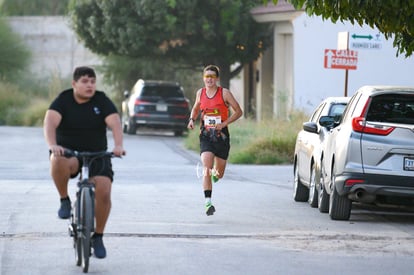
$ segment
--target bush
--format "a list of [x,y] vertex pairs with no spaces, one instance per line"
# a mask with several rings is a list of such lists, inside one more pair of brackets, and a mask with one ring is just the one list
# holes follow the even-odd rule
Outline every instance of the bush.
[[34,99],[30,104],[25,110],[21,112],[21,125],[30,126],[42,126],[45,113],[48,108],[50,104],[50,101],[46,99]]
[[18,125],[20,118],[19,114],[20,112],[28,101],[28,98],[24,94],[19,92],[19,88],[16,85],[8,83],[0,83],[0,125]]
[[14,79],[18,79],[20,74],[26,69],[30,61],[31,54],[29,50],[22,40],[18,35],[14,33],[6,21],[0,16],[0,39],[1,43],[0,52],[0,79],[4,79],[9,80]]
[[286,138],[279,138],[267,139],[263,138],[255,141],[244,149],[233,152],[230,156],[229,160],[231,163],[244,164],[282,164],[293,163],[293,155],[295,143],[295,137],[288,137]]
[[44,115],[51,102],[61,91],[67,87],[70,87],[70,79],[60,79],[57,75],[52,75],[43,79],[32,78],[30,74],[26,74],[15,84],[7,82],[0,82],[0,125],[27,126],[42,126]]

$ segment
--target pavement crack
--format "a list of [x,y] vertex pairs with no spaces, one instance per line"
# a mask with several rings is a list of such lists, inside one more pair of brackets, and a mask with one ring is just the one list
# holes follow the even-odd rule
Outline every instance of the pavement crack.
[[[298,241],[303,240],[308,240],[330,241],[334,240],[341,241],[354,240],[369,241],[383,241],[400,240],[398,241],[408,240],[412,241],[412,237],[406,237],[394,238],[390,236],[371,236],[352,234],[334,234],[330,235],[316,234],[288,234],[284,233],[278,234],[197,234],[175,233],[133,233],[109,232],[104,234],[106,237],[125,238],[162,238],[205,239],[246,239],[269,240],[294,240]],[[62,232],[35,232],[9,233],[4,232],[0,235],[0,239],[11,239],[34,238],[53,238],[69,236],[68,233]]]

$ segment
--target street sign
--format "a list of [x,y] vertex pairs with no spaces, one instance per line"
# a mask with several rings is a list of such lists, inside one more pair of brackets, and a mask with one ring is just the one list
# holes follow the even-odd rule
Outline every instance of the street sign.
[[348,50],[325,49],[324,58],[324,67],[328,69],[336,69],[355,70],[357,69],[358,55],[358,51]]
[[369,33],[361,34],[353,33],[349,33],[349,49],[358,50],[378,50],[382,49],[383,39],[384,41],[383,35],[380,33],[371,34]]
[[338,35],[337,50],[347,50],[350,48],[348,47],[349,41],[349,32],[345,31],[346,32],[339,32]]

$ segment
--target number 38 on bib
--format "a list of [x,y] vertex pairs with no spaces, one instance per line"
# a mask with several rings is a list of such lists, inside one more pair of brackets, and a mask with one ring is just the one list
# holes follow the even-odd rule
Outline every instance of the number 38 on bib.
[[216,125],[221,123],[221,116],[219,115],[205,115],[204,118],[204,126],[206,129],[211,128],[215,128]]

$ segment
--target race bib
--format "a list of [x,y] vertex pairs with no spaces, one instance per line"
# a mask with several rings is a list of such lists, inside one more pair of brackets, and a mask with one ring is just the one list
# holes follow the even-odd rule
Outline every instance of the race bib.
[[204,127],[207,129],[211,128],[215,128],[216,125],[221,123],[221,116],[219,115],[205,115],[204,118]]

